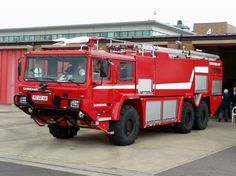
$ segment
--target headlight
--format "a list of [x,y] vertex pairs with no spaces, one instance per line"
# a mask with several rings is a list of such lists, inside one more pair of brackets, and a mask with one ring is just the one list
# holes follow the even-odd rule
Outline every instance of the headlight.
[[19,103],[22,104],[27,104],[26,97],[25,96],[21,96],[20,98],[19,96]]
[[70,106],[71,108],[75,108],[79,109],[80,105],[80,101],[78,100],[71,100],[70,102]]

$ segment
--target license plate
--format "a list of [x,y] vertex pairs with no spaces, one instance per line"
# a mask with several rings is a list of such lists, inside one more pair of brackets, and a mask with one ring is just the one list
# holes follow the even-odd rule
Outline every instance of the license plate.
[[32,100],[43,101],[48,101],[48,96],[34,95],[32,96]]

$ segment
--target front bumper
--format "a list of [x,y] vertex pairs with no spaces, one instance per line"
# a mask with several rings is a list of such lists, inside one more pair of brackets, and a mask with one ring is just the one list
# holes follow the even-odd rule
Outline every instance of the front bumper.
[[[67,98],[45,93],[40,93],[36,92],[38,93],[28,93],[27,95],[23,95],[19,94],[14,96],[14,104],[21,109],[24,108],[39,109],[43,108],[44,109],[53,109],[62,110],[79,111],[80,109],[81,104],[81,100],[71,98]],[[40,97],[44,97],[42,98],[40,100]]]
[[[89,111],[89,102],[85,102],[84,108],[82,106],[81,100],[62,97],[54,95],[50,93],[38,92],[30,92],[25,95],[19,94],[14,96],[14,104],[23,111],[31,116],[31,117],[39,126],[43,126],[45,124],[56,124],[64,126],[68,126],[70,125],[79,127],[83,127],[85,126],[101,130],[108,134],[112,133],[108,131],[109,129],[109,122],[112,118],[108,116],[101,116],[103,117],[97,116],[96,111]],[[36,96],[40,96],[37,99]],[[84,109],[86,107],[88,109]]]

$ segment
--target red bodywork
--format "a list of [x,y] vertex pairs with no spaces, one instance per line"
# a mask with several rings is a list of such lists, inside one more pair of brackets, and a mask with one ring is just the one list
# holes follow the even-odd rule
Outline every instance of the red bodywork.
[[[15,104],[28,114],[40,125],[54,123],[66,126],[70,125],[83,127],[85,126],[99,129],[109,134],[109,122],[119,120],[121,109],[124,104],[132,105],[138,111],[140,122],[140,128],[144,128],[152,126],[165,125],[181,122],[181,115],[184,101],[190,102],[195,107],[199,106],[200,101],[204,101],[208,104],[211,116],[215,113],[222,99],[222,62],[219,60],[214,60],[194,58],[175,58],[164,52],[157,52],[154,57],[148,52],[143,53],[135,52],[124,52],[120,54],[110,53],[102,51],[85,50],[53,50],[51,51],[37,51],[26,53],[22,63],[22,67],[23,73],[20,75],[25,75],[26,65],[27,59],[33,57],[72,56],[82,56],[88,59],[86,67],[87,71],[85,82],[79,84],[68,82],[55,82],[28,81],[22,78],[19,88],[19,94],[15,96]],[[112,63],[109,70],[110,78],[107,80],[93,80],[93,65],[94,59],[107,60]],[[125,61],[132,65],[132,78],[124,81],[120,79],[121,75],[121,66]],[[69,107],[71,100],[79,100],[79,109]],[[23,104],[19,101],[21,96],[25,96],[27,103]],[[46,89],[41,85],[46,83]]]

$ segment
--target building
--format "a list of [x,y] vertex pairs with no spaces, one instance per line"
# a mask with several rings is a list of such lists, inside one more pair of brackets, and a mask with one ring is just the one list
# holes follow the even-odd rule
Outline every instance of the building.
[[177,27],[172,26],[152,20],[146,21],[125,22],[111,23],[86,24],[76,25],[59,26],[37,27],[24,28],[4,29],[0,29],[0,43],[28,42],[34,42],[54,40],[58,38],[72,38],[82,36],[97,36],[111,38],[117,38],[148,37],[164,35],[191,35],[195,34],[189,31],[181,29]]
[[190,50],[194,50],[198,49],[204,52],[221,55],[220,56],[223,61],[224,71],[224,87],[232,90],[232,86],[236,86],[236,71],[235,67],[236,63],[236,33],[226,34],[194,34],[191,32],[154,21],[148,21],[144,22],[134,22],[114,23],[83,25],[64,26],[46,27],[30,28],[10,29],[8,30],[4,29],[0,30],[0,35],[1,39],[0,46],[0,104],[9,104],[13,103],[13,97],[17,91],[17,84],[19,83],[17,75],[17,67],[18,59],[28,50],[34,50],[41,49],[39,50],[51,49],[53,41],[50,40],[63,37],[71,38],[72,37],[87,35],[98,34],[98,36],[111,37],[141,43],[148,43],[165,47]]
[[198,34],[229,34],[236,33],[236,27],[235,27],[231,25],[226,22],[217,22],[213,23],[195,23],[193,28],[193,32],[197,33]]

